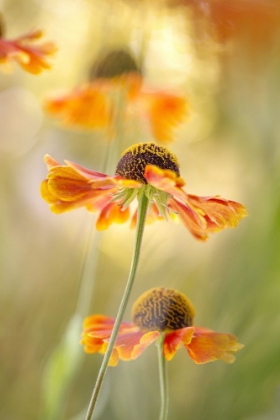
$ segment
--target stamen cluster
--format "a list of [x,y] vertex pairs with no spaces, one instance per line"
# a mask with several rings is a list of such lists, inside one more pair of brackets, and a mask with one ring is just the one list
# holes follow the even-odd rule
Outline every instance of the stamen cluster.
[[147,165],[154,165],[162,169],[168,169],[174,171],[179,178],[180,174],[179,169],[179,164],[176,156],[165,147],[159,146],[153,143],[139,143],[127,149],[123,154],[116,168],[116,173],[124,178],[140,181],[145,184],[148,184],[144,176],[145,169]]
[[117,202],[125,208],[127,208],[134,199],[144,193],[152,204],[156,204],[160,215],[166,218],[170,210],[168,206],[168,197],[171,195],[166,192],[158,189],[149,184],[148,183],[145,177],[145,170],[147,165],[154,165],[162,169],[172,170],[178,177],[180,176],[179,167],[179,163],[176,156],[165,147],[159,146],[153,143],[139,143],[127,149],[123,154],[116,168],[116,175],[122,176],[123,178],[135,180],[140,182],[144,185],[139,189],[125,188],[121,189],[117,194],[115,194],[112,200]]
[[183,328],[192,326],[195,313],[194,307],[185,295],[173,289],[162,288],[154,288],[141,295],[134,304],[132,310],[132,317],[133,321],[141,330],[152,331],[156,330],[160,331],[177,330]]

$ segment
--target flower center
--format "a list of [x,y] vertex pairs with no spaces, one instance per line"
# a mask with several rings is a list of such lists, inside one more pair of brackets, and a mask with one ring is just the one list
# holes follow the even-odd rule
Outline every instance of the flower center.
[[138,68],[137,64],[130,52],[121,49],[117,49],[100,56],[97,60],[91,71],[90,78],[92,80],[96,78],[111,78],[125,74],[130,73],[137,73],[141,74],[141,72]]
[[147,165],[154,165],[162,169],[168,169],[174,171],[180,177],[179,166],[177,158],[173,153],[166,148],[152,143],[139,143],[128,148],[123,154],[116,168],[116,173],[124,178],[140,181],[147,185],[147,182],[144,176],[145,169]]
[[195,312],[194,308],[192,304],[185,295],[173,289],[166,289],[161,287],[151,289],[140,296],[134,304],[132,310],[132,318],[134,323],[142,330],[150,331],[159,330],[157,331],[176,330],[182,328],[191,326]]

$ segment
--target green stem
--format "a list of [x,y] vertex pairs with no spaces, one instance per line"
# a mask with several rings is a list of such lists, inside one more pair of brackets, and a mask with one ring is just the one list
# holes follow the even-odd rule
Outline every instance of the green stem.
[[148,205],[148,200],[145,194],[144,188],[143,187],[142,195],[139,199],[138,212],[134,250],[129,274],[127,282],[119,308],[111,335],[98,375],[89,405],[85,420],[91,420],[91,419],[97,400],[108,366],[110,359],[118,333],[129,298],[135,278],[137,268],[140,254],[141,246],[144,230],[146,216]]
[[160,384],[161,404],[160,415],[159,420],[167,420],[168,408],[168,384],[167,371],[166,360],[163,354],[163,353],[164,334],[160,337],[160,341],[158,344],[158,350],[159,372]]

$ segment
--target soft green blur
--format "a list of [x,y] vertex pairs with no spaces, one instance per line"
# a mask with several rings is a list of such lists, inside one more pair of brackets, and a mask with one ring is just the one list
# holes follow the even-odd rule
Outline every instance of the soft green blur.
[[[39,186],[47,173],[42,157],[48,153],[58,160],[68,159],[102,172],[108,144],[100,133],[85,133],[63,129],[42,111],[42,98],[61,89],[70,89],[86,80],[95,57],[104,49],[129,46],[143,63],[147,86],[185,93],[190,104],[190,119],[176,131],[175,140],[169,146],[178,156],[187,191],[199,195],[217,195],[240,202],[247,207],[249,216],[234,230],[230,229],[212,236],[206,243],[197,242],[182,225],[164,221],[148,226],[144,235],[140,265],[129,308],[137,297],[151,287],[163,286],[176,288],[188,296],[196,307],[195,325],[235,334],[245,346],[232,366],[220,361],[199,366],[194,364],[182,347],[168,366],[170,401],[169,420],[277,420],[280,415],[279,385],[280,381],[280,136],[280,75],[279,39],[276,33],[266,48],[251,52],[249,43],[216,43],[207,32],[198,36],[193,27],[190,11],[182,6],[168,9],[161,2],[62,0],[8,0],[0,2],[8,38],[22,34],[33,28],[44,29],[46,39],[56,42],[59,48],[52,70],[36,76],[26,73],[16,65],[12,74],[0,74],[0,155],[1,167],[0,246],[1,272],[0,307],[1,314],[0,341],[1,372],[0,377],[0,420],[83,420],[101,361],[101,355],[84,355],[82,346],[72,340],[78,330],[76,313],[82,274],[93,277],[90,312],[115,316],[128,275],[134,234],[128,225],[113,226],[100,237],[92,235],[98,246],[89,245],[95,217],[84,210],[54,216],[39,195]],[[135,362],[120,362],[118,367],[109,369],[97,408],[96,420],[156,420],[159,414],[160,397],[156,348],[152,345]],[[152,140],[136,137],[135,142]],[[131,320],[129,309],[125,320]]]

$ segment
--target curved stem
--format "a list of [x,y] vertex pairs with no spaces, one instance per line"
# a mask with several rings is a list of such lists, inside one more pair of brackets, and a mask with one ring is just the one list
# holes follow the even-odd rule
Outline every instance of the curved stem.
[[168,408],[168,383],[167,372],[166,359],[164,358],[163,351],[164,335],[162,335],[158,344],[158,352],[159,372],[160,384],[161,404],[160,415],[159,420],[167,420]]
[[148,200],[145,194],[144,188],[143,187],[142,195],[139,200],[136,233],[133,256],[132,259],[131,266],[127,282],[119,308],[108,346],[105,353],[98,375],[88,408],[87,414],[85,419],[90,420],[96,404],[97,400],[108,366],[110,359],[118,333],[123,317],[133,285],[139,260],[141,246],[144,230],[146,216],[148,204]]

